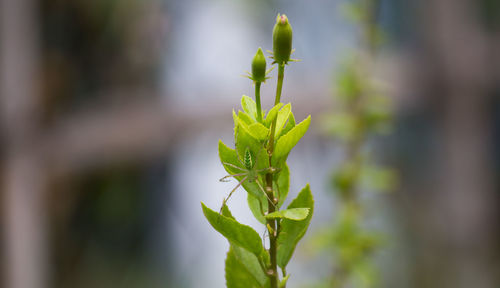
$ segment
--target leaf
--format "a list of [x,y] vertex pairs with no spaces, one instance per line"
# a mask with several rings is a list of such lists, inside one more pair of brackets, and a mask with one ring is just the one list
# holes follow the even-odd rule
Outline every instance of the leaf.
[[237,134],[238,128],[239,124],[238,126],[238,117],[235,112],[233,108],[233,110],[232,113],[234,125],[234,141],[236,141]]
[[309,208],[290,208],[292,209],[288,209],[277,211],[276,211],[265,216],[265,218],[270,219],[280,218],[298,221],[303,220],[308,216],[309,212]]
[[251,98],[245,95],[243,95],[241,99],[241,104],[244,111],[254,120],[256,119],[256,105],[255,101]]
[[[219,156],[219,157],[226,171],[230,174],[234,174],[241,173],[244,169],[244,168],[239,159],[235,150],[230,148],[224,144],[220,139],[219,142],[218,148]],[[239,169],[231,166],[231,165],[235,165],[233,166],[239,167]],[[227,163],[232,164],[230,165],[225,164],[226,162]]]
[[247,201],[250,209],[252,213],[257,220],[263,224],[266,224],[266,220],[263,215],[261,211],[261,204],[262,206],[263,211],[267,211],[267,201],[262,201],[265,200],[265,194],[258,198],[254,196],[255,195],[249,193],[247,197]]
[[226,258],[225,267],[225,272],[226,284],[227,288],[259,288],[263,287],[252,273],[248,269],[237,257],[232,246],[231,246]]
[[287,274],[280,282],[278,286],[279,288],[283,288],[286,287],[287,282],[291,274]]
[[289,169],[286,163],[282,166],[282,167],[280,172],[277,175],[274,180],[273,187],[277,192],[279,201],[277,205],[279,209],[284,202],[285,201],[289,191],[290,179],[290,174]]
[[230,218],[234,220],[237,220],[234,217],[226,204],[224,204],[221,211],[222,215],[226,217]]
[[291,105],[290,103],[286,105],[278,112],[276,125],[275,136],[277,138],[278,134],[279,136],[281,132],[285,125],[285,124],[289,117],[291,110]]
[[[226,171],[231,175],[242,173],[246,170],[243,165],[239,159],[235,150],[228,147],[221,141],[219,141],[219,156],[222,163]],[[250,194],[256,197],[262,197],[264,192],[261,190],[256,181],[251,182],[249,181],[244,181],[242,184],[243,188]],[[234,177],[237,181],[241,181],[245,176],[238,176]],[[267,162],[261,159],[257,162],[262,162],[266,163]],[[265,154],[263,151],[259,154]],[[239,169],[234,167],[234,166],[239,167]],[[228,165],[227,163],[232,164]]]
[[204,215],[210,223],[214,228],[216,230],[229,240],[230,242],[243,248],[251,252],[257,256],[260,256],[264,251],[262,244],[261,239],[258,233],[250,227],[242,224],[231,218],[221,215],[218,213],[205,206],[204,203],[201,203]]
[[282,268],[286,267],[294,251],[297,244],[306,232],[313,214],[313,209],[314,201],[308,184],[291,203],[288,207],[288,209],[297,208],[308,208],[310,209],[309,213],[305,219],[301,221],[296,221],[284,219],[281,222],[277,243],[277,264]]
[[296,124],[294,116],[292,112],[290,112],[290,113],[287,124],[283,130],[282,129],[280,137],[284,135],[290,131]]
[[298,142],[302,138],[309,128],[310,122],[311,117],[309,115],[307,118],[293,128],[286,134],[279,138],[276,144],[274,154],[273,152],[273,157],[272,161],[274,166],[281,166],[277,164],[285,161],[287,156],[291,150]]
[[255,122],[247,113],[240,111],[238,111],[238,119],[239,117],[241,121],[242,120],[245,124],[250,125]]
[[267,140],[269,133],[269,129],[267,128],[262,124],[257,122],[250,125],[248,127],[249,130],[251,135],[255,138],[261,141],[266,140]]
[[[237,125],[243,129],[253,138],[258,141],[261,141],[266,140],[270,130],[263,125],[259,123],[253,123],[249,125],[243,120],[242,120],[240,116],[238,116],[234,119],[237,121]],[[239,114],[245,115],[247,115],[243,113]]]
[[[230,242],[230,252],[232,251],[236,259],[255,280],[259,283],[260,287],[268,287],[269,283],[268,278],[262,269],[261,265],[259,263],[259,258],[253,254],[246,250]],[[226,204],[222,208],[222,215],[235,220]],[[262,256],[268,256],[267,252],[264,249],[263,253],[266,254]]]
[[251,253],[246,250],[235,245],[231,245],[236,259],[241,263],[252,276],[256,279],[260,286],[257,287],[269,287],[270,283],[269,279],[262,269],[258,259],[255,255]]
[[250,133],[247,126],[239,125],[236,131],[236,145],[235,143],[237,153],[240,160],[242,162],[244,158],[245,152],[247,148],[250,150],[252,157],[255,160],[254,169],[260,170],[265,169],[269,167],[268,155],[263,143],[253,137]]
[[254,138],[250,133],[247,126],[242,125],[238,125],[236,132],[236,140],[235,147],[236,145],[236,150],[241,161],[244,159],[245,152],[247,148],[251,151],[253,159],[259,158],[257,156],[264,146],[260,142],[260,141]]
[[283,105],[282,103],[279,103],[272,108],[271,108],[266,117],[264,122],[266,127],[270,127],[272,122],[273,122],[277,115],[279,110]]

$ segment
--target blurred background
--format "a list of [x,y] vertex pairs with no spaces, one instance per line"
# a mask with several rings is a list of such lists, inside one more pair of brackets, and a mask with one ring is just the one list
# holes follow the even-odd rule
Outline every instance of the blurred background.
[[[229,244],[204,220],[199,201],[216,210],[235,183],[221,183],[217,180],[225,175],[217,154],[218,139],[232,144],[232,109],[238,109],[241,94],[254,95],[251,81],[240,76],[246,71],[257,48],[272,49],[272,30],[277,12],[286,13],[294,29],[295,57],[303,60],[287,67],[282,101],[292,103],[297,120],[312,114],[312,127],[289,158],[292,198],[309,181],[316,201],[315,215],[308,233],[291,261],[289,287],[301,287],[325,275],[324,265],[309,252],[308,242],[316,229],[327,224],[335,213],[329,193],[331,172],[342,160],[342,150],[321,130],[321,119],[334,109],[335,75],[342,60],[359,46],[356,27],[346,19],[341,6],[349,0],[261,0],[253,1],[203,0],[70,0],[0,0],[0,286],[8,288],[96,287],[224,287],[224,259]],[[380,195],[369,203],[372,226],[385,234],[386,243],[375,259],[381,275],[379,287],[500,287],[500,182],[500,2],[493,0],[380,0],[376,2],[376,21],[385,32],[385,41],[376,54],[372,73],[385,85],[393,107],[393,133],[374,141],[377,158],[398,170],[398,185],[394,192]],[[235,217],[263,232],[247,207],[243,189],[228,201]],[[275,74],[262,88],[264,107],[270,108],[276,83]]]

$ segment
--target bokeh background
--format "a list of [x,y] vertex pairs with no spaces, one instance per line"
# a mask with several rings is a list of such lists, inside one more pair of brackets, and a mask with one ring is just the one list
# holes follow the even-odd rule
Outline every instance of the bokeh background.
[[[254,1],[204,0],[0,0],[0,272],[1,288],[96,287],[224,287],[224,259],[228,244],[203,218],[200,200],[216,210],[235,183],[221,183],[217,180],[225,174],[217,155],[218,139],[232,143],[232,109],[238,109],[241,94],[253,95],[252,83],[239,75],[250,69],[250,61],[257,48],[272,49],[271,34],[277,12],[287,14],[294,29],[295,57],[303,60],[287,67],[282,101],[291,102],[299,120],[312,113],[312,127],[288,159],[291,171],[291,196],[309,182],[317,204],[310,229],[291,262],[289,287],[300,287],[324,275],[328,269],[310,253],[308,242],[315,229],[329,223],[334,212],[328,179],[343,155],[337,144],[321,131],[321,118],[333,109],[332,93],[339,64],[360,44],[356,40],[357,28],[347,21],[341,6],[349,0],[258,0]],[[378,49],[373,74],[388,87],[387,93],[394,105],[393,133],[374,141],[378,158],[398,171],[399,182],[394,192],[374,197],[370,204],[371,226],[385,234],[386,244],[375,260],[381,272],[381,287],[500,287],[500,189],[500,3],[495,0],[378,0],[377,21],[385,32],[385,43]],[[246,206],[246,198],[242,189],[228,203],[238,219],[263,231]],[[263,106],[270,107],[276,78],[263,85]]]

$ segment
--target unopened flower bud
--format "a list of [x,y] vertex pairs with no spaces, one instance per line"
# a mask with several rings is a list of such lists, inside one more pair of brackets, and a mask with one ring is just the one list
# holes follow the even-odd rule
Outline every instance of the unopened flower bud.
[[274,27],[273,34],[273,54],[275,62],[281,65],[287,63],[290,59],[292,48],[292,28],[288,21],[287,16],[278,14],[276,23]]
[[253,59],[252,64],[252,79],[256,82],[264,82],[266,77],[266,60],[263,52],[261,48],[259,47]]

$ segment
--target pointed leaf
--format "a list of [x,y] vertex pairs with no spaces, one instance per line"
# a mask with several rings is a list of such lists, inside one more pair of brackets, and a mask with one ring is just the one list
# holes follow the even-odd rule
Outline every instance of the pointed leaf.
[[253,254],[242,248],[235,245],[231,245],[231,249],[233,250],[235,257],[258,282],[260,286],[257,287],[269,287],[270,283],[269,279],[263,270],[261,266],[257,257]]
[[[261,141],[266,139],[268,129],[264,126],[261,123],[260,125],[266,130],[262,131],[261,127],[257,127],[252,130],[251,131],[250,126],[252,126],[252,124],[256,124],[258,123],[253,123],[249,125],[243,120],[242,120],[240,116],[237,116],[236,121],[237,121],[238,129],[243,129],[253,138],[257,141]],[[245,115],[247,114],[241,113],[239,113]],[[263,137],[262,134],[265,133]]]
[[234,110],[234,108],[232,112],[232,113],[234,125],[234,141],[236,142],[237,133],[238,127],[238,117]]
[[258,233],[250,227],[242,224],[231,218],[221,215],[207,207],[202,203],[201,203],[204,215],[210,223],[214,228],[216,230],[229,240],[230,242],[243,248],[251,252],[257,256],[259,256],[263,253],[264,249],[262,245],[261,239]]
[[256,119],[256,105],[255,101],[251,98],[245,95],[243,95],[241,99],[241,104],[244,111],[254,120]]
[[278,112],[277,119],[275,134],[276,138],[280,134],[285,125],[285,124],[289,117],[291,110],[291,104],[289,103],[286,105]]
[[[255,255],[248,251],[230,242],[230,251],[232,250],[235,257],[242,266],[244,266],[245,270],[255,278],[259,284],[258,288],[259,287],[269,287],[269,282],[268,278],[262,269],[262,267],[259,263],[259,259]],[[222,215],[235,220],[226,204],[222,208]],[[263,253],[268,254],[264,249]]]
[[273,187],[277,192],[279,201],[277,205],[279,209],[284,202],[285,201],[289,191],[290,179],[290,174],[289,169],[287,164],[285,163],[282,167],[280,172],[277,175],[274,180]]
[[[219,157],[226,171],[230,174],[236,174],[241,173],[246,170],[245,169],[239,159],[235,150],[230,148],[224,144],[220,139],[219,141],[218,149],[219,155]],[[227,165],[230,164],[232,165]],[[235,168],[238,167],[240,168]]]
[[284,105],[281,103],[279,103],[273,107],[268,113],[266,117],[264,122],[266,127],[270,127],[271,124],[277,116],[279,109]]
[[288,209],[297,208],[308,208],[310,209],[309,213],[305,219],[301,221],[296,221],[285,219],[281,220],[281,225],[277,241],[277,263],[281,268],[286,267],[294,251],[297,244],[306,232],[313,214],[313,209],[314,201],[308,184],[292,202],[288,207]]
[[280,137],[288,133],[291,129],[295,127],[296,124],[294,116],[292,112],[291,111],[288,120],[288,121],[285,127],[281,132],[281,133]]
[[275,150],[273,154],[273,165],[279,167],[278,163],[279,164],[285,161],[287,156],[291,150],[298,142],[304,135],[308,129],[310,124],[310,115],[307,118],[293,128],[286,134],[279,138],[276,144]]
[[252,273],[247,269],[243,263],[239,261],[234,251],[231,247],[227,255],[225,266],[225,270],[226,286],[229,288],[245,288],[249,287],[254,288],[261,288],[262,286]]
[[238,111],[238,116],[245,124],[250,125],[255,122],[249,115],[249,114],[246,113],[241,111]]
[[234,217],[226,204],[224,204],[222,208],[222,211],[221,212],[223,216],[230,218],[234,220],[237,220]]
[[259,140],[264,141],[262,140],[267,140],[270,130],[262,124],[257,122],[258,123],[254,123],[248,126],[250,133],[253,137]]
[[292,208],[284,210],[276,211],[265,216],[266,219],[271,219],[280,218],[292,220],[297,221],[303,220],[308,216],[309,212],[309,208]]

